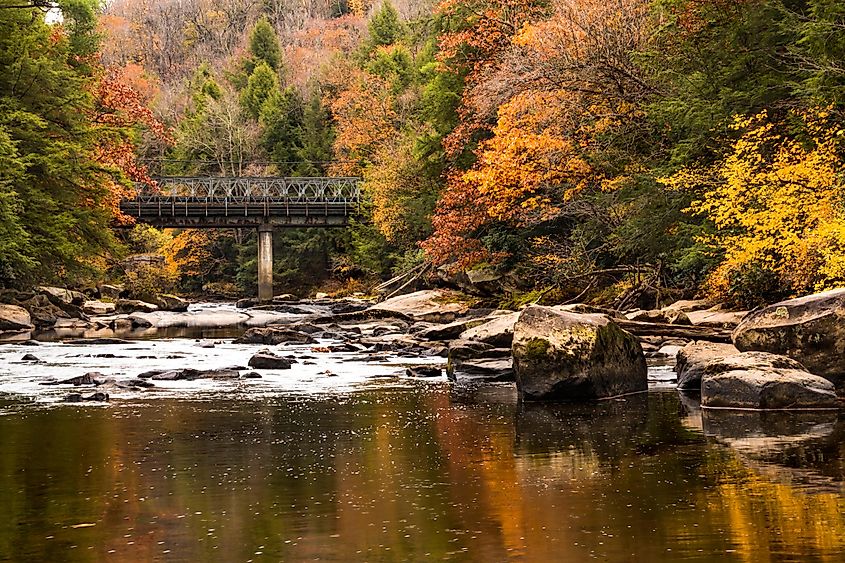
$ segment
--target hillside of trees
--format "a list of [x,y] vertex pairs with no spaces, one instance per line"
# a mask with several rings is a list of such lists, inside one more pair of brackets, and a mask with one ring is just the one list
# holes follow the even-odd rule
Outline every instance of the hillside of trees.
[[67,0],[56,3],[0,1],[0,287],[50,283],[78,285],[122,277],[121,260],[132,253],[164,254],[165,264],[148,273],[151,283],[188,292],[254,293],[256,282],[256,241],[251,231],[113,229],[123,221],[116,203],[139,181],[157,173],[201,175],[361,175],[367,202],[353,228],[332,231],[286,230],[276,235],[276,290],[304,294],[323,288],[339,294],[366,290],[379,281],[425,263],[444,279],[479,269],[498,279],[496,294],[507,302],[584,300],[622,306],[664,295],[705,295],[745,306],[845,284],[845,4],[838,0],[413,0],[228,1]]

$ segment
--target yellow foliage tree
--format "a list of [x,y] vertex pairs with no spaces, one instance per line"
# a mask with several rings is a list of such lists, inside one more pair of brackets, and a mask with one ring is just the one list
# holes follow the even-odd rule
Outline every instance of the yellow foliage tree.
[[715,296],[730,299],[739,276],[755,267],[776,275],[785,290],[793,294],[845,285],[845,213],[842,208],[845,189],[840,172],[844,165],[840,152],[843,132],[826,108],[795,115],[804,125],[805,138],[779,132],[784,128],[771,120],[765,111],[753,116],[736,118],[733,127],[742,133],[725,158],[711,167],[699,169],[683,169],[673,176],[662,180],[669,187],[694,191],[700,195],[687,211],[708,217],[715,226],[715,233],[704,241],[725,255],[721,263],[710,275],[706,287]]

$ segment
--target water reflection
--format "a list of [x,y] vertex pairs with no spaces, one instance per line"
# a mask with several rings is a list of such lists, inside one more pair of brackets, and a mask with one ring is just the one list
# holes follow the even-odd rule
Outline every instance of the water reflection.
[[[786,428],[775,420],[705,419],[704,427],[721,438],[710,438],[686,424],[682,406],[675,392],[655,392],[587,406],[518,405],[508,386],[457,390],[444,384],[322,397],[277,397],[253,402],[169,400],[115,403],[108,408],[38,407],[7,400],[0,404],[0,489],[5,505],[0,514],[0,559],[41,561],[234,560],[300,560],[304,559],[400,561],[430,559],[497,561],[513,558],[526,561],[702,559],[755,560],[841,560],[845,551],[845,502],[837,485],[845,475],[842,420],[800,420]],[[742,440],[744,427],[758,433],[790,432],[799,438],[768,445],[766,451],[725,446],[727,436]]]

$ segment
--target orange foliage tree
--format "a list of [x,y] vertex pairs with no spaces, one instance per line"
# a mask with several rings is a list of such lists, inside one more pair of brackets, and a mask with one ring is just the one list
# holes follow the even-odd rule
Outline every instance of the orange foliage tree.
[[[452,172],[434,220],[435,234],[422,246],[436,263],[456,261],[456,266],[465,267],[473,263],[498,258],[483,252],[477,239],[486,226],[496,223],[524,226],[546,220],[560,211],[559,207],[587,189],[607,190],[624,183],[624,171],[606,171],[592,163],[594,154],[605,149],[609,137],[633,126],[642,115],[637,106],[653,89],[639,74],[631,56],[644,41],[647,24],[647,3],[643,0],[622,0],[610,4],[596,0],[558,0],[552,4],[551,16],[541,21],[525,21],[508,39],[507,48],[501,46],[502,36],[491,45],[465,32],[461,37],[495,53],[495,61],[474,61],[464,97],[464,108],[474,108],[476,117],[496,111],[496,123],[490,131],[491,137],[477,144],[475,164],[466,173]],[[446,143],[467,144],[466,131],[456,130]],[[468,128],[477,128],[477,117],[474,124],[464,121]]]
[[[130,181],[152,183],[147,167],[138,161],[137,139],[142,129],[150,134],[161,143],[170,144],[172,140],[170,131],[153,113],[148,104],[156,92],[155,86],[145,75],[142,68],[132,63],[119,68],[101,68],[93,91],[95,103],[93,110],[92,121],[98,128],[98,140],[95,150],[95,158],[103,167],[117,171]],[[122,198],[133,195],[134,191],[117,175],[110,182],[106,204],[120,222],[132,222],[129,218],[120,213],[119,203]]]

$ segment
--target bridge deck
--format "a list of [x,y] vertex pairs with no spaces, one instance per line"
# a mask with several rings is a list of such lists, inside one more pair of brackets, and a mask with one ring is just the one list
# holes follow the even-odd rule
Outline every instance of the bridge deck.
[[252,227],[265,224],[283,227],[331,227],[348,225],[350,218],[357,212],[360,199],[359,178],[336,178],[219,178],[163,177],[155,178],[155,186],[137,185],[137,197],[121,201],[121,211],[139,221],[160,227],[205,228]]

